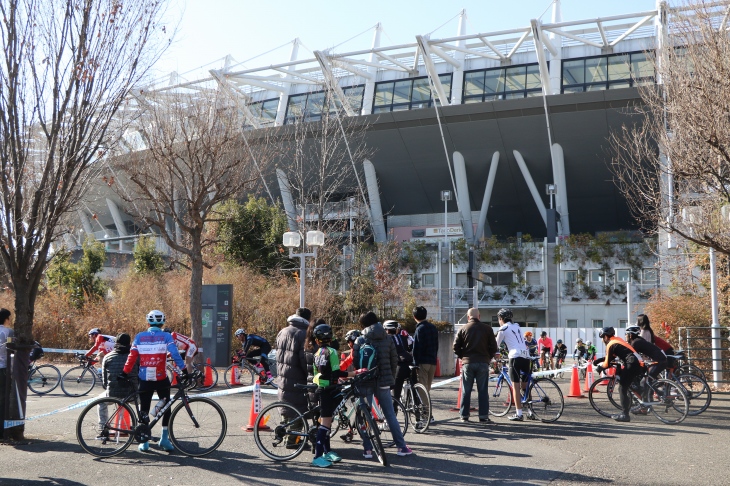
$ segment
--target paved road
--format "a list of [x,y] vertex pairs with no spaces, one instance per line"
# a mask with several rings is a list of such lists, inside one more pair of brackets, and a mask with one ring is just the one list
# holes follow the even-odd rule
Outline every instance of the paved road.
[[[250,434],[239,428],[247,422],[251,399],[250,393],[218,398],[228,417],[228,434],[220,449],[208,457],[195,459],[154,450],[145,454],[138,452],[134,446],[117,458],[97,459],[83,452],[75,440],[74,427],[79,409],[29,422],[26,428],[28,442],[14,445],[0,444],[0,484],[45,485],[111,484],[178,485],[227,485],[238,483],[257,485],[286,484],[394,484],[398,485],[463,484],[547,484],[566,485],[599,483],[628,484],[719,484],[727,482],[727,445],[730,441],[730,394],[717,394],[710,409],[699,417],[690,417],[680,426],[664,426],[652,416],[635,418],[630,424],[617,424],[596,414],[586,400],[566,398],[565,412],[560,421],[554,424],[508,422],[505,417],[496,419],[497,425],[484,427],[472,422],[463,424],[449,408],[455,406],[457,387],[456,383],[433,390],[436,424],[424,435],[409,433],[405,438],[415,453],[409,457],[396,457],[394,448],[389,456],[393,466],[385,469],[375,461],[362,459],[359,443],[346,444],[333,438],[333,448],[343,456],[343,462],[325,471],[308,466],[312,456],[306,453],[287,463],[275,463],[260,454]],[[78,401],[57,394],[43,397],[31,396],[28,406],[29,415],[47,412]],[[264,395],[264,404],[274,401],[275,396]]]

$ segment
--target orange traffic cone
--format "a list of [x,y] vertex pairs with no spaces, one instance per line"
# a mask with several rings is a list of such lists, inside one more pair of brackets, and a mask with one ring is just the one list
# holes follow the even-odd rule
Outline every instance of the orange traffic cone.
[[211,365],[211,359],[209,358],[208,357],[206,362],[208,366],[205,367],[205,373],[204,386],[207,387],[211,387],[213,384],[212,369],[210,365]]
[[454,376],[460,376],[461,372],[461,359],[457,358],[456,357],[455,372]]
[[231,385],[240,385],[239,376],[240,371],[240,367],[236,366],[235,366],[231,368],[231,372],[230,381]]
[[436,367],[434,375],[436,377],[441,377],[440,359],[438,357],[437,359]]
[[126,408],[120,408],[118,413],[116,414],[115,427],[118,431],[114,432],[121,436],[127,436],[132,430],[132,423],[130,415]]
[[[460,376],[459,385],[459,387],[457,399],[457,403],[455,408],[451,408],[450,411],[454,411],[459,412],[461,407],[462,396],[463,392],[463,380]],[[470,408],[471,412],[476,410],[475,406]]]
[[584,390],[582,390],[586,392],[590,391],[590,389],[594,381],[592,363],[589,361],[587,365],[586,372]]
[[[260,386],[260,379],[258,379],[254,385],[252,396],[252,402],[249,417],[249,422],[247,426],[242,426],[241,429],[248,432],[252,432],[255,427],[256,421],[261,410],[261,402],[262,402]],[[259,421],[259,430],[269,430],[269,426],[266,426],[267,417],[262,417]]]
[[572,374],[569,394],[566,396],[573,398],[585,398],[581,391],[579,374],[577,364],[574,364],[572,371]]

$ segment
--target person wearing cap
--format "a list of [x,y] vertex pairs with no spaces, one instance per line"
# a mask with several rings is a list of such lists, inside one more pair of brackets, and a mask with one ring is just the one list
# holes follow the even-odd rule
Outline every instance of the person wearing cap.
[[[104,356],[101,367],[102,369],[102,386],[105,390],[98,397],[126,398],[132,391],[137,389],[138,383],[138,376],[137,378],[138,366],[136,362],[133,368],[133,373],[128,380],[120,380],[119,376],[122,372],[130,351],[131,345],[131,338],[129,334],[121,333],[116,338],[116,342],[112,351]],[[108,432],[103,429],[108,419],[108,408],[106,403],[103,403],[98,406],[98,412],[100,432],[99,438],[108,437]]]

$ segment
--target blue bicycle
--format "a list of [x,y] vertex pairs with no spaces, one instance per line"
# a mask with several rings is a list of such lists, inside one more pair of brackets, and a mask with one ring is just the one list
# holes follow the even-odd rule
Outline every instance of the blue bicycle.
[[[541,378],[533,379],[531,374],[527,379],[526,393],[522,396],[521,401],[523,408],[532,413],[536,419],[546,423],[555,422],[560,418],[564,409],[564,398],[559,386],[549,378]],[[495,371],[498,375],[490,404],[490,414],[500,417],[505,415],[510,411],[513,401],[513,384],[509,376],[508,360],[501,360],[501,371],[498,367]]]

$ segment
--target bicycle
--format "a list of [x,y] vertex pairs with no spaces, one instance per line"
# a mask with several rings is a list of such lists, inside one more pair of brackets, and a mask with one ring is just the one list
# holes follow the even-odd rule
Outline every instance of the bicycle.
[[93,389],[98,380],[101,384],[102,378],[101,369],[94,366],[97,361],[93,358],[87,357],[82,353],[76,353],[75,356],[79,361],[80,365],[72,368],[63,375],[61,382],[61,388],[66,395],[72,397],[79,397],[87,394]]
[[[225,383],[228,388],[235,388],[243,386],[253,386],[257,376],[262,384],[267,384],[274,388],[278,388],[273,381],[269,382],[263,366],[259,367],[261,360],[260,356],[250,358],[244,357],[239,358],[234,358],[235,362],[227,368],[224,374],[224,379]],[[232,378],[234,375],[236,384]]]
[[[176,449],[187,456],[198,457],[207,455],[217,449],[224,440],[227,429],[227,420],[223,409],[214,401],[206,397],[189,397],[186,390],[195,386],[199,371],[194,371],[190,379],[178,378],[177,393],[152,418],[140,411],[139,392],[135,390],[123,399],[105,397],[97,399],[84,408],[77,421],[76,433],[79,444],[88,453],[98,457],[110,457],[120,454],[130,446],[133,441],[143,442],[160,440],[151,435],[151,430],[173,404],[180,401],[177,407],[172,411],[168,427],[170,441]],[[107,420],[101,424],[96,408],[101,404],[107,405]]]
[[[194,388],[195,390],[202,391],[208,390],[216,386],[218,382],[218,370],[213,366],[206,363],[193,363],[193,369],[200,372],[196,381]],[[166,367],[167,375],[172,384],[175,376],[174,367],[174,360],[169,356],[167,360],[168,363]],[[208,371],[206,370],[210,370],[209,372],[212,378],[209,385],[205,385],[206,376]]]
[[574,359],[578,368],[579,372],[579,376],[580,380],[584,380],[586,375],[587,361],[586,357],[582,354],[577,356],[577,358],[574,357]]
[[[287,402],[276,402],[269,405],[260,412],[254,428],[254,439],[260,451],[266,456],[275,461],[283,461],[292,459],[300,455],[308,443],[314,447],[318,425],[320,406],[312,402],[310,393],[317,390],[317,384],[294,385],[307,396],[307,412],[301,413]],[[340,405],[356,395],[355,427],[369,438],[373,452],[383,467],[389,464],[381,441],[380,432],[365,398],[357,393],[357,383],[369,378],[367,373],[349,379],[344,383],[350,387],[343,388],[340,392],[342,398]],[[311,419],[313,426],[309,425]]]
[[425,433],[430,424],[430,418],[432,414],[432,406],[429,393],[425,386],[417,382],[417,374],[418,366],[409,366],[411,373],[407,378],[403,385],[403,392],[405,395],[405,400],[403,404],[405,411],[409,416],[409,420],[414,426],[415,433]]
[[44,356],[44,353],[38,342],[36,342],[37,347],[32,349],[30,357],[31,361],[29,368],[28,379],[28,387],[31,392],[39,395],[43,395],[52,392],[59,384],[61,380],[61,373],[55,366],[48,364],[37,366],[36,361]]
[[[560,417],[564,409],[564,400],[562,392],[556,383],[548,378],[540,378],[534,379],[530,374],[527,379],[526,389],[521,398],[521,403],[538,419],[545,423],[556,422]],[[494,391],[492,394],[494,406],[490,404],[490,414],[499,417],[505,416],[512,407],[514,385],[509,375],[508,360],[501,359],[502,367],[498,372],[498,376]],[[505,391],[505,381],[507,386]]]
[[[555,370],[561,370],[563,367],[565,363],[566,356],[567,355],[562,353],[555,356]],[[564,373],[563,371],[559,371],[555,373],[554,377],[560,379],[564,378]]]
[[[684,372],[681,367],[673,366],[669,366],[659,375],[663,378],[677,382],[683,389],[688,398],[689,406],[688,415],[693,416],[699,415],[708,408],[712,400],[712,392],[706,380],[701,376],[691,372]],[[677,356],[671,355],[666,357],[671,360]]]
[[[631,386],[632,406],[644,408],[651,412],[657,419],[666,424],[679,424],[688,416],[689,406],[687,396],[678,383],[664,379],[654,379],[647,376],[646,385],[646,400],[643,399],[642,394],[635,386]],[[592,408],[601,415],[609,418],[616,413],[616,409],[621,410],[620,399],[618,402],[614,395],[618,395],[617,383],[620,379],[617,373],[622,364],[615,362],[610,365],[617,370],[612,376],[604,376],[595,381],[590,388],[588,397]]]
[[[330,438],[334,437],[340,429],[348,431],[340,437],[347,443],[350,443],[354,437],[355,424],[351,417],[357,408],[357,396],[344,394],[342,399],[333,414],[333,419],[330,434]],[[395,441],[378,400],[374,397],[371,409],[373,419],[380,432],[381,440],[385,447],[391,447],[395,445]],[[393,401],[394,411],[399,424],[402,436],[406,435],[410,422],[409,415],[401,401],[397,400],[391,396]]]
[[702,369],[694,365],[687,363],[682,364],[683,362],[688,360],[683,349],[675,352],[676,353],[670,357],[677,360],[679,366],[677,367],[678,373],[686,374],[687,373],[696,375],[702,378],[706,383],[707,379],[705,374]]
[[542,370],[549,370],[553,369],[553,364],[551,355],[549,350],[542,349],[540,353],[540,366]]

